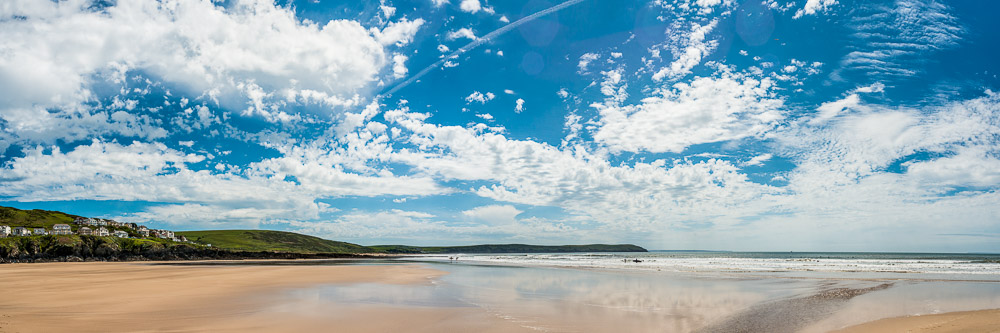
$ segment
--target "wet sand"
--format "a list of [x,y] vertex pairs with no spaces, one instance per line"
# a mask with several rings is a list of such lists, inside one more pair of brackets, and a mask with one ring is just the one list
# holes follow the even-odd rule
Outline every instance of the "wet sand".
[[870,292],[887,289],[893,285],[885,283],[876,286],[865,288],[836,288],[823,291],[813,295],[763,303],[752,307],[727,319],[698,330],[700,333],[746,332],[793,333],[801,330],[811,324],[829,316],[841,308],[847,302],[853,298]]
[[991,310],[969,311],[927,315],[900,317],[883,319],[859,325],[836,331],[838,333],[872,333],[895,332],[930,333],[949,333],[968,332],[985,333],[1000,332],[1000,308]]
[[297,313],[266,310],[280,298],[284,290],[318,284],[338,283],[425,284],[445,272],[414,265],[252,266],[191,266],[153,265],[138,263],[47,263],[43,264],[14,264],[0,266],[0,284],[4,293],[0,300],[0,332],[185,332],[202,331],[225,332],[332,331],[367,331],[372,332],[421,331],[412,327],[423,327],[429,331],[480,330],[489,332],[491,327],[505,328],[504,322],[472,309],[451,309],[443,312],[435,309],[384,308],[354,311],[351,320],[336,322],[325,316],[302,316]]

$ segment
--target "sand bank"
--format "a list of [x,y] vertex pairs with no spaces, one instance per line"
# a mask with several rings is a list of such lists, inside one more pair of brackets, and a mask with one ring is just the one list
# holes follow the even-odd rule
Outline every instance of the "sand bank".
[[[0,332],[184,332],[189,331],[238,332],[321,331],[402,331],[409,327],[425,327],[432,331],[451,328],[461,330],[491,327],[493,319],[469,308],[444,311],[432,309],[379,309],[352,311],[352,320],[336,322],[325,316],[303,316],[297,313],[275,311],[271,309],[286,289],[326,283],[351,283],[418,284],[427,283],[444,272],[413,265],[262,266],[179,266],[132,263],[51,263],[47,264],[17,264],[0,266],[0,282],[4,295],[0,299]],[[505,327],[500,320],[495,320],[500,327]]]
[[1000,309],[957,312],[916,316],[899,317],[883,319],[847,328],[834,332],[843,333],[909,332],[916,333],[940,333],[975,332],[979,333],[1000,332]]

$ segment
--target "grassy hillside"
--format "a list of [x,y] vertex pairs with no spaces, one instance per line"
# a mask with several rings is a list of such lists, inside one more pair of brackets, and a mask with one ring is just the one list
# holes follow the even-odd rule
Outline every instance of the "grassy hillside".
[[489,244],[485,245],[458,246],[444,247],[421,247],[398,245],[384,245],[370,246],[372,248],[389,253],[559,253],[582,252],[648,252],[643,248],[635,245],[627,244],[612,245],[604,244],[574,245],[548,246],[520,244]]
[[12,227],[22,226],[25,227],[44,227],[50,229],[56,224],[70,224],[77,216],[54,211],[38,210],[22,210],[14,208],[0,206],[0,225],[6,225]]
[[316,237],[288,232],[263,230],[211,230],[209,231],[194,231],[176,232],[177,235],[182,235],[199,244],[210,244],[214,247],[224,249],[250,251],[269,251],[303,253],[367,253],[380,251],[355,244],[328,240]]

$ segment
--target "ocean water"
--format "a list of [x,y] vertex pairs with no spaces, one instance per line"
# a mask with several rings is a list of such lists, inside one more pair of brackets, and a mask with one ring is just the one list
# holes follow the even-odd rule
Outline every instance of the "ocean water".
[[887,253],[794,252],[712,252],[690,251],[654,251],[645,253],[542,253],[520,254],[465,254],[425,256],[426,260],[450,261],[449,257],[457,256],[459,261],[490,264],[622,270],[751,275],[820,277],[902,278],[959,280],[979,280],[1000,281],[1000,254]]

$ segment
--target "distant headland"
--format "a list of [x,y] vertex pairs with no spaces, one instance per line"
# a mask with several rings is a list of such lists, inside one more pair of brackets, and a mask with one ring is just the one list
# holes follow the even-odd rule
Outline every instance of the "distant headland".
[[40,210],[25,210],[0,206],[0,263],[21,262],[78,261],[110,261],[278,259],[361,258],[375,256],[414,254],[475,253],[556,253],[579,252],[648,252],[644,248],[629,244],[610,245],[604,244],[548,246],[520,244],[499,244],[456,246],[420,246],[394,245],[365,246],[283,231],[251,230],[172,231],[163,229],[152,229],[139,224],[119,222],[114,220],[85,217],[56,211]]

